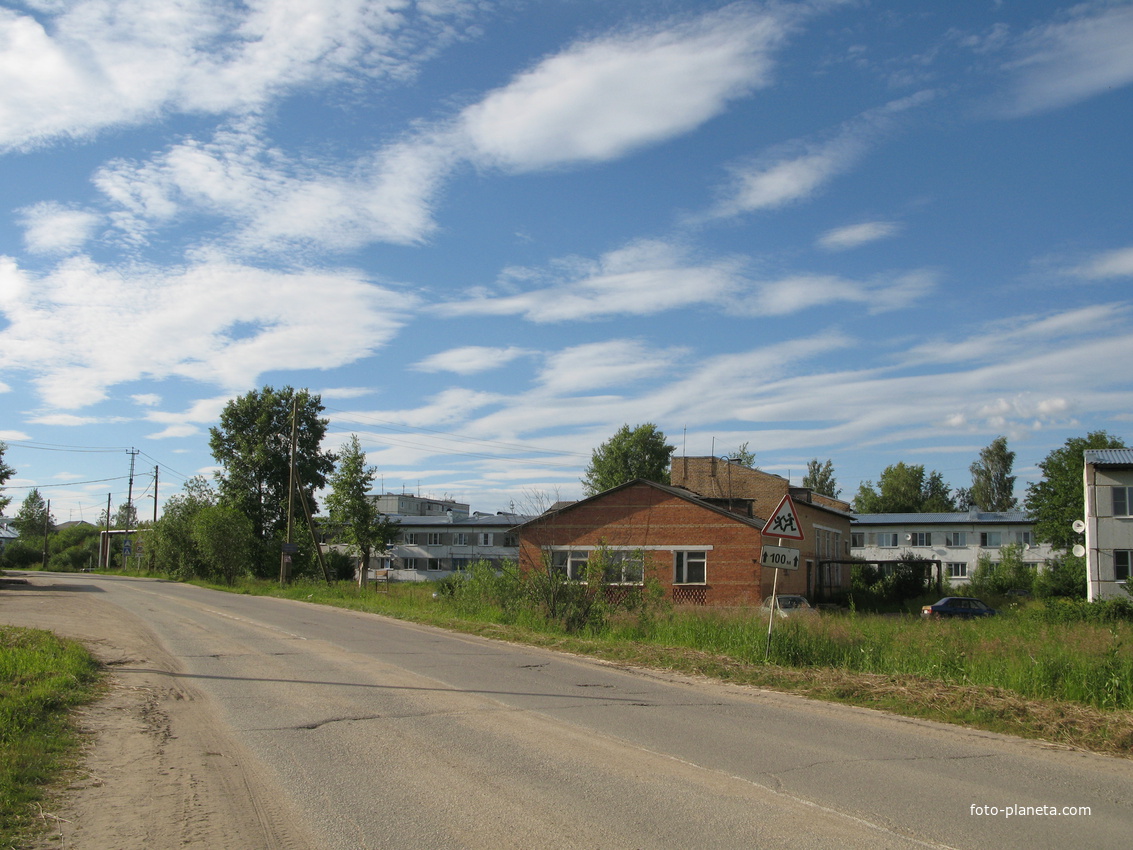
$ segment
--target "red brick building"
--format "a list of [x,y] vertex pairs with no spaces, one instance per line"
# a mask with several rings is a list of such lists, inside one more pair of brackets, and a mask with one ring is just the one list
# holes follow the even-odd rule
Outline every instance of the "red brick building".
[[764,538],[760,532],[785,495],[791,494],[804,537],[803,541],[782,541],[787,548],[800,549],[800,569],[779,571],[778,593],[802,593],[814,601],[827,597],[848,585],[848,570],[827,561],[845,560],[850,537],[849,506],[837,500],[813,499],[808,489],[790,487],[786,479],[713,458],[680,458],[673,460],[673,479],[688,482],[683,486],[667,486],[640,479],[550,511],[518,527],[520,569],[551,567],[569,578],[580,578],[594,550],[602,548],[610,564],[606,579],[610,585],[638,585],[647,576],[657,579],[677,603],[711,605],[758,605],[771,594],[775,570],[760,567],[762,545],[779,543],[775,538]]

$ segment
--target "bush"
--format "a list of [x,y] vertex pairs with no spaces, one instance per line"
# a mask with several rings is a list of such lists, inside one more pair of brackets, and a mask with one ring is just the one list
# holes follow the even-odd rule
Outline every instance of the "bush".
[[882,568],[867,563],[855,564],[851,569],[851,590],[850,601],[857,610],[868,610],[895,606],[907,600],[916,598],[925,593],[931,582],[931,574],[927,563],[920,557],[904,552],[902,562]]
[[1085,600],[1087,596],[1087,572],[1085,558],[1066,554],[1048,561],[1045,569],[1041,570],[1035,578],[1033,591],[1036,596],[1042,598],[1055,598],[1060,597]]
[[1012,590],[1032,591],[1036,576],[1034,570],[1022,560],[1022,547],[1013,544],[1000,548],[999,553],[999,560],[993,562],[987,554],[981,554],[969,585],[971,592],[976,595],[1003,595]]
[[2,566],[12,569],[24,569],[35,568],[42,565],[43,559],[42,545],[30,545],[25,541],[17,539],[8,544],[3,550]]

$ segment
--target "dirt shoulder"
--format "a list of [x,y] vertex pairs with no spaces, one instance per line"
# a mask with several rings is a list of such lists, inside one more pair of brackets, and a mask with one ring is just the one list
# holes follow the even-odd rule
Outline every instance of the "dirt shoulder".
[[109,670],[107,696],[82,710],[78,718],[87,739],[82,764],[43,816],[48,830],[31,848],[66,848],[70,850],[105,850],[109,848],[160,850],[189,847],[306,848],[314,846],[302,825],[277,801],[280,796],[261,779],[256,762],[218,724],[206,698],[174,675],[179,666],[144,625],[95,593],[72,584],[53,583],[51,577],[23,573],[24,582],[0,581],[0,623],[47,630],[83,642]]

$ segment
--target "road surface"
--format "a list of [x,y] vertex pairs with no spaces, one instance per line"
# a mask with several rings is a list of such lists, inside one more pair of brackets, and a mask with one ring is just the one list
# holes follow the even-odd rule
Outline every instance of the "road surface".
[[229,594],[158,580],[27,573],[27,584],[0,586],[0,622],[48,628],[84,640],[112,666],[114,687],[106,701],[86,712],[84,722],[97,733],[83,776],[76,782],[45,846],[76,848],[240,847],[245,848],[823,848],[1128,848],[1133,820],[1133,760],[1101,757],[1020,740],[778,694],[637,670],[311,604]]

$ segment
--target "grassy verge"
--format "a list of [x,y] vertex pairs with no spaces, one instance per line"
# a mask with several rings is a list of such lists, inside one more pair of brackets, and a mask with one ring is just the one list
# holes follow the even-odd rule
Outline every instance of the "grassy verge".
[[70,709],[91,699],[97,688],[99,666],[81,644],[61,639],[49,632],[0,625],[0,847],[12,847],[43,824],[40,807],[45,791],[76,758],[80,738],[71,723]]
[[765,660],[767,621],[747,610],[682,609],[662,608],[615,613],[601,632],[573,636],[524,608],[456,597],[434,598],[434,584],[391,585],[386,591],[361,591],[349,584],[295,583],[283,589],[270,582],[245,581],[227,590],[288,598],[372,612],[470,633],[597,657],[621,664],[673,671],[1013,735],[1046,740],[1064,746],[1133,758],[1133,624],[1126,622],[1053,622],[1040,602],[991,620],[923,622],[916,616],[892,617],[842,613],[776,622],[769,660]]

